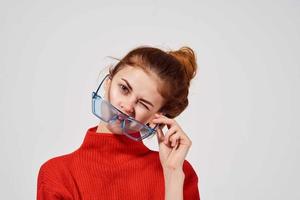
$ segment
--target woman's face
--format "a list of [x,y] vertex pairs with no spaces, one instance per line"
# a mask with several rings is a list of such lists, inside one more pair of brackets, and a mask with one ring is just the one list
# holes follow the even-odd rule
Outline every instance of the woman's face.
[[116,73],[112,79],[113,80],[107,79],[105,88],[106,90],[105,94],[105,98],[109,100],[111,104],[126,114],[145,124],[151,121],[155,113],[160,113],[158,112],[161,107],[163,103],[163,97],[158,93],[158,88],[162,83],[155,74],[151,72],[147,73],[142,69],[137,67],[126,66]]

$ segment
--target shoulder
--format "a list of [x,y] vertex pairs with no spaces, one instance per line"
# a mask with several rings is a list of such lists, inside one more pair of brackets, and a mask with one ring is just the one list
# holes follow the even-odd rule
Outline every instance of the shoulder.
[[200,195],[198,185],[198,177],[194,169],[190,163],[186,160],[185,159],[183,166],[183,170],[185,174],[184,187],[184,199],[195,199],[200,200]]
[[69,171],[68,162],[69,164],[69,156],[65,155],[61,156],[58,156],[50,159],[45,162],[41,165],[38,173],[37,182],[37,199],[67,199],[72,196],[71,195],[66,185],[68,180],[67,179]]
[[197,182],[198,180],[198,176],[192,165],[191,165],[189,161],[185,160],[183,164],[183,170],[185,175],[185,179],[188,180],[193,180]]
[[56,182],[63,181],[59,179],[62,179],[63,175],[67,173],[68,169],[68,164],[69,166],[71,156],[70,154],[66,154],[66,155],[57,156],[50,159],[49,159],[43,163],[41,165],[38,172],[38,184],[47,183],[52,183],[56,184]]
[[43,163],[42,163],[40,167],[40,171],[50,171],[48,170],[54,169],[60,166],[63,166],[63,164],[65,161],[66,156],[64,155],[60,156],[59,156],[51,158],[47,160]]

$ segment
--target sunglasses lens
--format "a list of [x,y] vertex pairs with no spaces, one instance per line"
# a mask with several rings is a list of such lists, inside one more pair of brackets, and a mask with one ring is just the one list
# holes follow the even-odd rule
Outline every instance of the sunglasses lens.
[[149,135],[151,131],[151,129],[143,124],[135,120],[131,119],[127,119],[123,122],[125,123],[124,130],[126,134],[134,138],[139,140],[143,139]]
[[131,118],[128,118],[128,116],[122,113],[122,112],[115,108],[108,102],[103,99],[95,93],[93,91],[92,100],[92,110],[94,115],[95,115],[102,120],[112,125],[117,126],[123,129],[123,133],[130,137],[131,139],[138,140],[142,140],[148,137],[152,132],[153,127],[149,127]]
[[93,96],[92,105],[93,109],[92,109],[94,114],[102,120],[106,122],[109,122],[116,114],[114,109],[112,109],[111,105],[100,97],[96,95]]

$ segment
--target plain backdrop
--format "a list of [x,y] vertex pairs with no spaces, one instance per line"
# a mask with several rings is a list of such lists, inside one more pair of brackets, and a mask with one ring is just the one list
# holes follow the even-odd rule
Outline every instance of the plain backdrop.
[[[151,45],[159,48],[176,50],[182,46],[187,45],[194,49],[197,55],[199,70],[190,88],[189,107],[176,119],[194,143],[187,157],[199,176],[199,187],[201,200],[258,200],[300,199],[300,163],[299,159],[300,87],[300,0],[276,1],[267,0],[253,1],[175,1],[141,0],[115,1],[111,0],[79,1],[42,1],[0,0],[0,147],[0,199],[36,199],[36,184],[39,167],[50,158],[72,152],[80,146],[88,128],[98,124],[98,119],[91,114],[91,93],[98,85],[100,71],[112,62],[107,56],[120,58],[133,48],[142,45]],[[145,141],[151,148],[156,149],[155,137],[151,140]]]

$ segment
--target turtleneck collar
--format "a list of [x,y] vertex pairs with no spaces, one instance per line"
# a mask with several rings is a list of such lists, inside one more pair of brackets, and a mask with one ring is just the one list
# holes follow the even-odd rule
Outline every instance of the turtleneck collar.
[[96,132],[97,128],[97,126],[95,126],[88,129],[83,142],[79,149],[80,150],[95,150],[100,153],[104,153],[110,154],[114,153],[116,156],[119,155],[124,155],[126,154],[131,155],[135,155],[137,156],[142,155],[150,151],[143,143],[139,141],[135,141],[122,134],[104,133],[98,133]]

